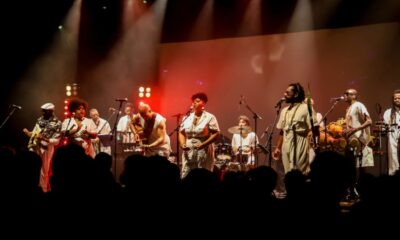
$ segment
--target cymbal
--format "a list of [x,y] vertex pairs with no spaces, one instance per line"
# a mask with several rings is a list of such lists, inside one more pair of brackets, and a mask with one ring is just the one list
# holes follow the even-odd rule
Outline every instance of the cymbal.
[[250,132],[251,132],[251,128],[247,126],[234,126],[230,128],[229,127],[228,132],[230,132],[232,134],[246,134]]

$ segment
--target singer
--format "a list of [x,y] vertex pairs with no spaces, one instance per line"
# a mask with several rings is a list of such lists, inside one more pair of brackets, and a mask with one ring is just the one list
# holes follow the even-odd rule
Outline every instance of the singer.
[[51,103],[47,103],[41,106],[42,113],[41,117],[37,119],[36,123],[33,130],[31,132],[24,128],[23,131],[30,139],[28,145],[29,152],[30,151],[36,152],[42,159],[42,164],[40,178],[40,186],[44,192],[50,191],[50,177],[53,154],[54,154],[55,146],[59,144],[61,126],[61,122],[54,114],[54,110],[55,106]]
[[183,123],[180,129],[179,136],[179,144],[183,151],[182,160],[182,179],[193,169],[198,168],[204,168],[212,171],[214,163],[214,148],[212,143],[215,141],[220,131],[216,117],[212,114],[206,111],[205,110],[205,105],[208,100],[206,93],[196,93],[191,98],[193,105],[193,111]]
[[319,132],[317,119],[314,111],[312,115],[314,126],[311,125],[311,120],[308,111],[308,107],[306,103],[304,103],[305,97],[304,88],[298,83],[293,83],[289,85],[284,94],[286,103],[290,105],[284,108],[283,108],[276,126],[280,131],[280,134],[278,138],[277,146],[273,153],[273,157],[276,161],[281,156],[285,172],[286,173],[296,168],[306,175],[310,171],[309,162],[309,142],[307,137],[311,131],[313,126],[315,127],[317,132]]
[[397,170],[399,170],[399,166],[400,146],[399,144],[400,140],[400,89],[398,89],[393,92],[392,107],[385,111],[383,117],[385,122],[389,128],[388,136],[389,140],[388,147],[389,171],[389,175],[394,175]]

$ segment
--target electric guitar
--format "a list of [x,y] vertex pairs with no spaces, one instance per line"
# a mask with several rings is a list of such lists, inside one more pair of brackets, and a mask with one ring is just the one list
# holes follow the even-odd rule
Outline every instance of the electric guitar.
[[44,150],[47,149],[48,144],[49,140],[43,137],[42,134],[44,130],[45,129],[41,129],[37,123],[31,133],[31,134],[27,147],[30,150],[36,150],[39,148]]

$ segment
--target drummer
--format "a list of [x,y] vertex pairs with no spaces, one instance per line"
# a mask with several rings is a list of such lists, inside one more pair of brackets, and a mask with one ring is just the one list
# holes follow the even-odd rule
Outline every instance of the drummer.
[[259,143],[258,139],[256,135],[252,130],[250,126],[250,121],[248,117],[244,115],[240,115],[238,119],[238,126],[235,126],[228,129],[229,132],[233,134],[232,141],[232,149],[235,156],[238,162],[245,164],[250,167],[254,166],[255,162],[254,151],[254,147]]

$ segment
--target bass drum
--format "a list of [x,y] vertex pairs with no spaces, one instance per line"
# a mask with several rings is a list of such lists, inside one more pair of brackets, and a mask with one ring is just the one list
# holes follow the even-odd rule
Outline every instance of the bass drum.
[[230,162],[232,159],[233,154],[232,147],[230,144],[222,143],[220,143],[215,146],[215,156],[216,162]]

